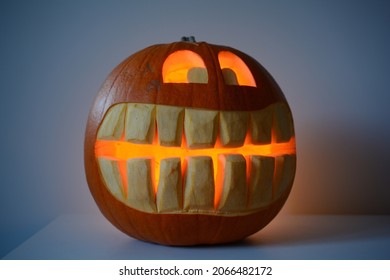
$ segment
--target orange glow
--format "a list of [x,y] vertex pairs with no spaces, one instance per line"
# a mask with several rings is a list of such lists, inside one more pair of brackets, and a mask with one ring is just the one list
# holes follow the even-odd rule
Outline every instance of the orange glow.
[[[126,160],[118,160],[118,164],[119,172],[121,176],[123,186],[127,186],[128,185],[127,174],[127,164]],[[127,187],[123,187],[124,196],[127,197],[128,192],[128,188]]]
[[214,196],[214,207],[216,208],[218,205],[222,194],[223,186],[223,180],[224,174],[223,170],[225,170],[225,161],[220,154],[217,158],[213,157],[212,156],[214,171],[215,186],[214,191],[215,191]]
[[188,71],[192,68],[202,68],[206,69],[203,59],[199,55],[194,52],[187,50],[181,50],[173,53],[168,56],[163,65],[162,71],[163,81],[165,83],[188,83]]
[[218,58],[221,69],[230,69],[234,71],[237,77],[238,84],[240,85],[256,87],[256,83],[251,72],[247,66],[242,60],[241,58],[230,52],[226,51],[222,51],[218,53]]
[[118,161],[123,184],[127,187],[126,160],[130,158],[153,158],[152,175],[154,178],[153,187],[156,194],[160,173],[160,163],[162,159],[169,158],[180,158],[182,166],[182,174],[185,174],[186,166],[186,158],[196,156],[208,156],[212,158],[213,163],[215,186],[215,196],[214,203],[217,207],[222,192],[224,161],[219,159],[219,155],[226,154],[242,154],[248,161],[250,155],[276,156],[283,154],[295,154],[295,139],[293,136],[288,143],[276,143],[273,136],[271,144],[261,145],[255,145],[250,143],[250,134],[248,133],[243,146],[230,148],[220,146],[218,139],[214,148],[191,149],[187,149],[184,134],[181,147],[176,147],[160,146],[156,144],[157,134],[153,144],[136,144],[124,141],[106,140],[97,140],[95,144],[95,153],[96,157],[102,157]]

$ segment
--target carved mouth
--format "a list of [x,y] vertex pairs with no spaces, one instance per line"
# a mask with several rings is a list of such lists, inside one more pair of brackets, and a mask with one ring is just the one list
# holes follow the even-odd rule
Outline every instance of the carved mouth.
[[108,190],[120,201],[131,207],[144,212],[157,213],[180,213],[185,214],[198,213],[222,215],[241,215],[253,212],[269,205],[277,199],[291,186],[295,172],[295,142],[293,125],[290,111],[284,103],[273,104],[261,110],[251,111],[222,111],[136,103],[121,103],[113,106],[108,110],[98,130],[95,151],[101,176]]

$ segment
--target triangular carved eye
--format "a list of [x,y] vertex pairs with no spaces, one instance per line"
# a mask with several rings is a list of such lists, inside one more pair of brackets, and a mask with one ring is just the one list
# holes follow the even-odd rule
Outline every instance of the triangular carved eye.
[[256,83],[251,72],[248,67],[241,58],[234,54],[228,51],[222,51],[218,53],[218,58],[220,66],[224,79],[225,83],[228,85],[236,85],[256,87]]
[[197,83],[208,84],[208,73],[205,65],[203,59],[199,55],[194,52],[187,50],[181,50],[173,53],[168,56],[163,64],[162,73],[164,83]]

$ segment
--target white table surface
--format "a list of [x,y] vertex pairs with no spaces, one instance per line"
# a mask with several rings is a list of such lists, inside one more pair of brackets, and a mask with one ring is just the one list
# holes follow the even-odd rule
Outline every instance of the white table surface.
[[69,215],[59,216],[4,257],[4,259],[164,259],[390,259],[390,216],[327,216],[279,215],[263,230],[240,242],[227,245],[186,247],[170,247],[142,242],[129,237],[116,229],[98,212],[96,215]]

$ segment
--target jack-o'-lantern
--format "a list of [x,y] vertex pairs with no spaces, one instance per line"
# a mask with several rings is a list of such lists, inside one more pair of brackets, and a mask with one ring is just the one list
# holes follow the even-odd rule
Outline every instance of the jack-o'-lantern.
[[295,174],[296,156],[294,131],[291,111],[281,90],[268,72],[253,58],[233,48],[188,40],[151,46],[130,56],[114,69],[104,83],[90,112],[87,124],[85,140],[85,168],[89,188],[99,208],[106,218],[120,230],[137,239],[168,245],[216,244],[237,241],[255,233],[269,223],[278,213],[289,195]]

